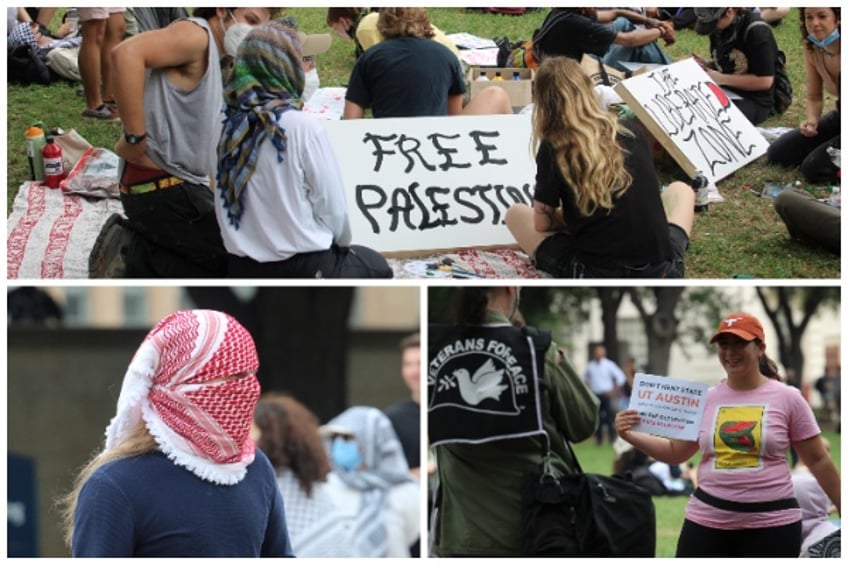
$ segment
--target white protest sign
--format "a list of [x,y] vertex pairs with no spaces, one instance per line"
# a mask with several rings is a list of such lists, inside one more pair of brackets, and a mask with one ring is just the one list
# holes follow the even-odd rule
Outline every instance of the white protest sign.
[[715,183],[761,156],[767,151],[768,143],[721,89],[693,59],[689,58],[636,76],[620,83],[614,88],[636,114],[642,123],[663,146],[692,179],[699,173]]
[[706,393],[710,385],[668,377],[636,373],[629,408],[637,410],[641,418],[641,423],[632,429],[664,437],[694,441],[697,440],[698,432],[703,415]]
[[335,151],[346,187],[353,241],[384,253],[511,245],[516,243],[504,223],[505,212],[514,202],[531,205],[535,178],[535,159],[529,149],[531,128],[529,115],[471,116],[368,119],[323,122]]

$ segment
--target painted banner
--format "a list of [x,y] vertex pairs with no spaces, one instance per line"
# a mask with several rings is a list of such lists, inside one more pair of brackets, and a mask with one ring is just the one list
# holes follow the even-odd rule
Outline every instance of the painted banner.
[[504,222],[506,210],[515,202],[531,205],[535,178],[535,158],[530,152],[530,115],[505,115],[399,118],[323,121],[338,159],[347,191],[353,241],[385,253],[516,245]]
[[636,373],[629,407],[638,411],[641,417],[641,423],[633,428],[633,430],[669,438],[696,441],[703,415],[706,392],[710,385],[668,377]]
[[616,85],[615,89],[637,115],[640,120],[691,178],[700,173],[714,183],[765,154],[769,144],[722,90],[693,59],[689,58],[628,79]]

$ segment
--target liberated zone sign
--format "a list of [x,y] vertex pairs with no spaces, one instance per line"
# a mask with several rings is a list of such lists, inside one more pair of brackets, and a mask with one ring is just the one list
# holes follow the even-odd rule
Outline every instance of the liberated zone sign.
[[665,437],[693,441],[697,440],[698,432],[703,415],[706,392],[710,385],[668,377],[636,373],[631,398],[630,408],[637,410],[641,417],[641,423],[632,430]]
[[347,190],[349,211],[354,243],[365,245],[384,253],[475,247],[516,245],[504,222],[506,210],[515,202],[531,205],[536,171],[535,158],[530,152],[530,115],[506,115],[371,119],[323,122],[335,151]]
[[628,79],[618,84],[615,89],[636,114],[641,122],[662,145],[690,177],[694,178],[699,172],[713,182],[720,180],[763,155],[767,151],[768,143],[721,89],[693,59],[689,58]]

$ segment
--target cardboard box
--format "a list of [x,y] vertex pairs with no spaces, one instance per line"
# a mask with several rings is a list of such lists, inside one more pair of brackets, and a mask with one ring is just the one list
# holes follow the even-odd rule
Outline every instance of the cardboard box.
[[[488,86],[496,85],[505,89],[509,96],[513,107],[524,107],[532,102],[532,89],[533,71],[527,68],[472,67],[468,75],[470,86],[469,90],[472,97]],[[483,81],[477,80],[482,72],[485,72],[490,81]],[[502,74],[503,80],[493,80],[498,72]],[[513,76],[517,72],[520,80],[514,80]]]

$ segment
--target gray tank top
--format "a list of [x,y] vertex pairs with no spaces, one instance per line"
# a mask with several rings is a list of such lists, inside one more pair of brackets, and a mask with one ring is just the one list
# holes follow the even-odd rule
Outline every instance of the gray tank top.
[[148,134],[147,154],[158,166],[172,175],[189,182],[209,186],[209,175],[214,175],[217,168],[217,144],[222,129],[223,89],[218,48],[207,21],[201,18],[187,18],[205,29],[209,37],[207,70],[197,85],[188,91],[177,88],[169,80],[165,69],[150,69],[145,83],[144,100],[145,122]]

